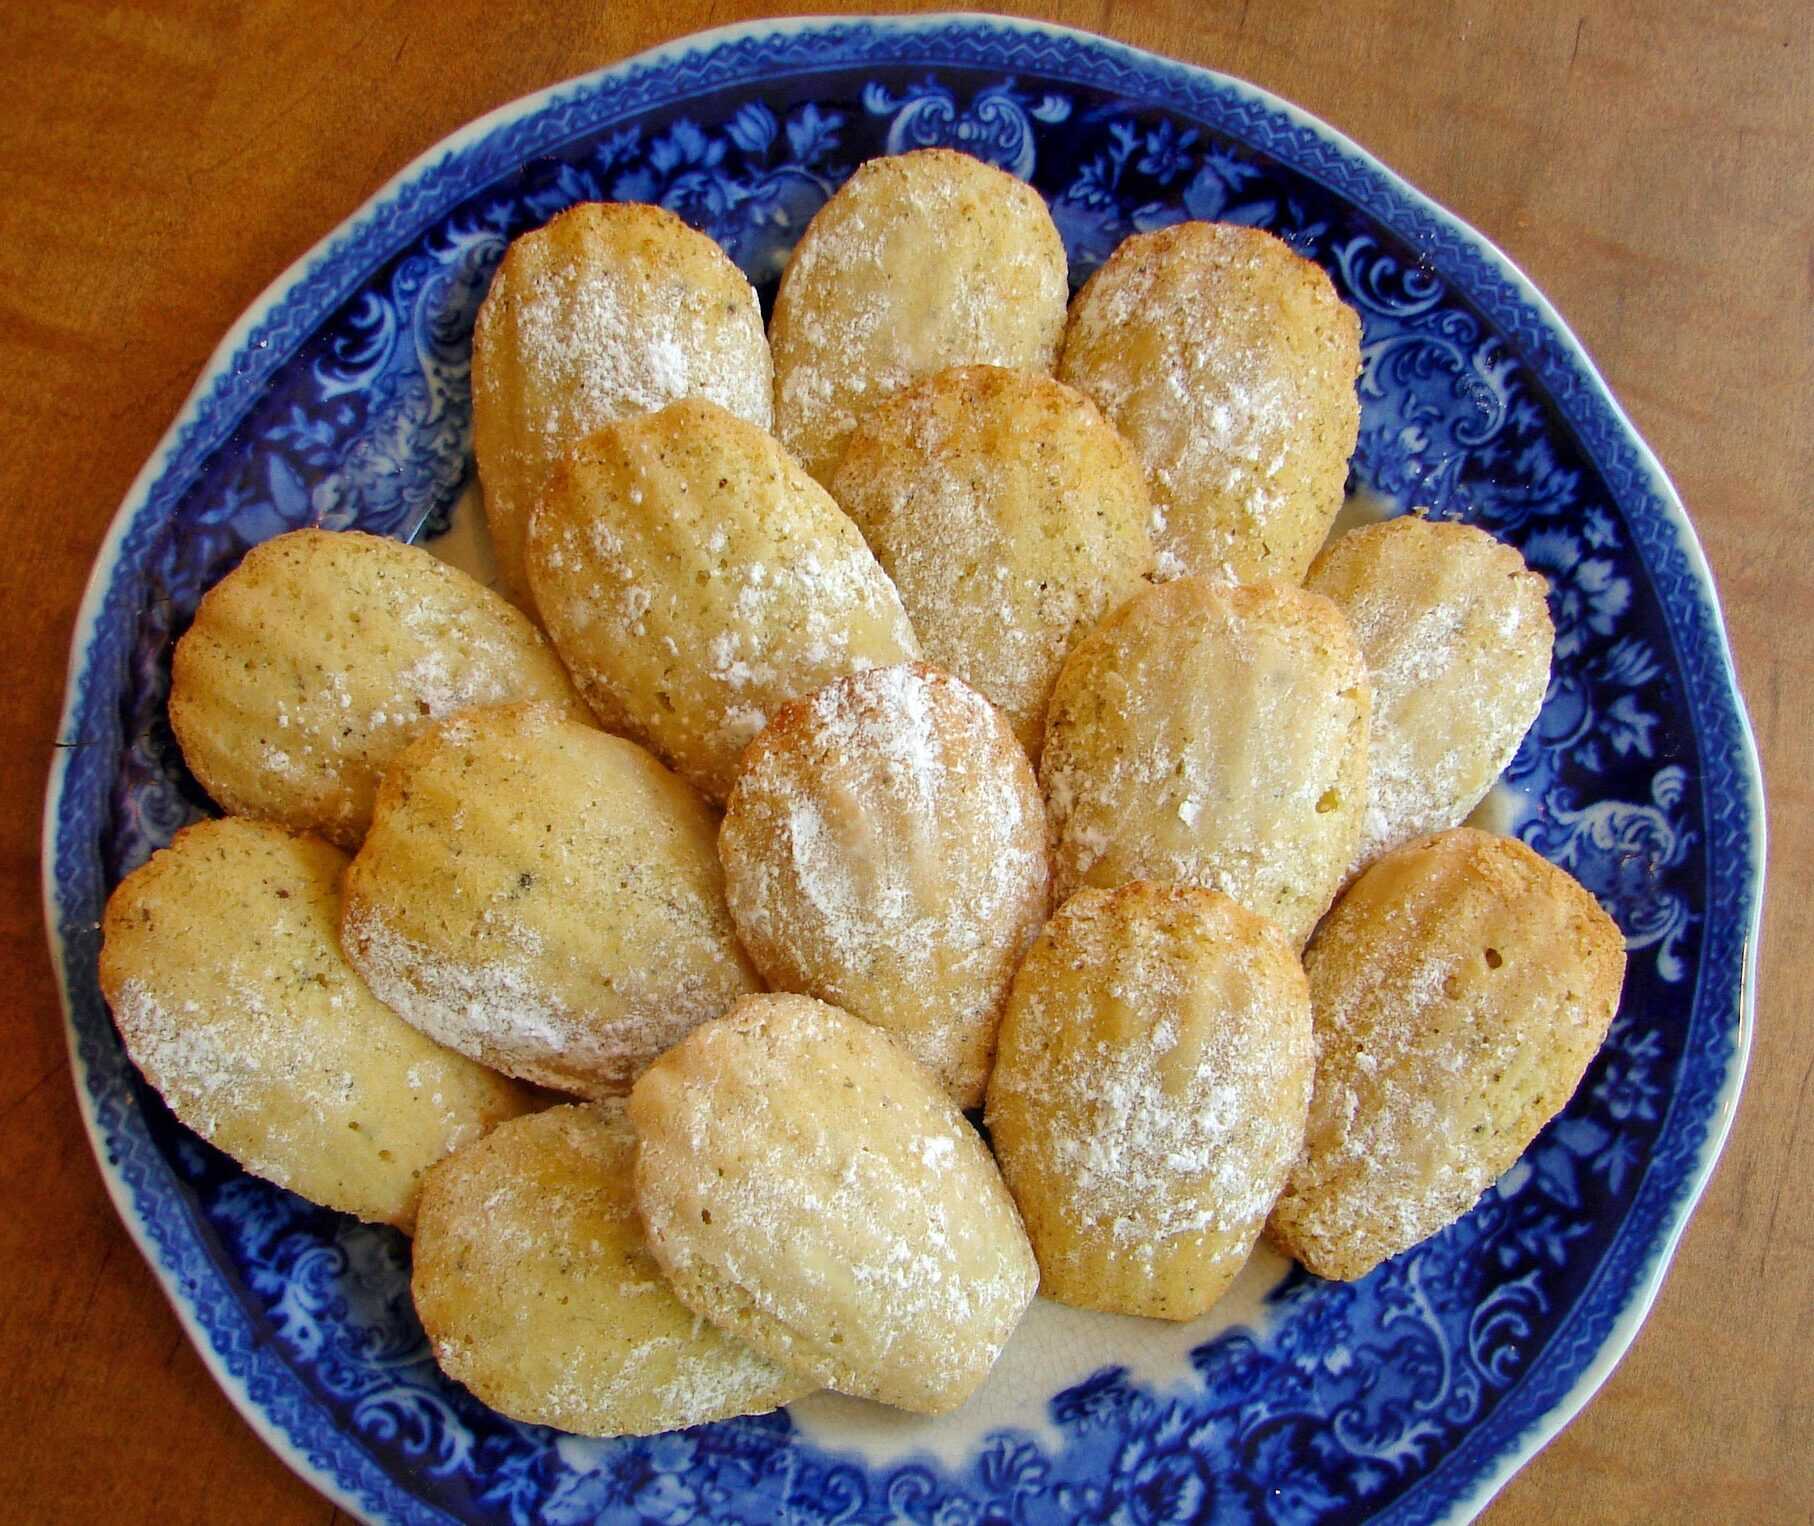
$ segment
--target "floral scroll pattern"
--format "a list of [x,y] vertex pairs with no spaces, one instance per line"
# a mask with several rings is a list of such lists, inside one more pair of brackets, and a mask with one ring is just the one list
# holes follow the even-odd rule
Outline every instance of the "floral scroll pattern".
[[[564,93],[430,166],[313,265],[259,322],[178,438],[118,549],[84,677],[57,839],[60,936],[95,1123],[159,1257],[227,1370],[323,1479],[389,1521],[1005,1523],[1425,1519],[1450,1509],[1574,1379],[1623,1305],[1589,1284],[1640,1275],[1655,1244],[1620,1227],[1636,1214],[1658,1224],[1689,1174],[1732,1048],[1731,1015],[1696,1008],[1697,973],[1732,965],[1735,906],[1710,905],[1702,887],[1740,851],[1744,810],[1714,788],[1737,768],[1701,651],[1707,612],[1604,404],[1575,395],[1576,361],[1471,241],[1339,145],[1239,90],[1101,46],[1030,29],[964,24],[745,35]],[[789,248],[838,183],[869,155],[954,145],[1034,182],[1051,204],[1079,282],[1129,233],[1196,216],[1266,226],[1325,267],[1364,320],[1363,417],[1353,483],[1404,508],[1473,521],[1514,544],[1549,580],[1559,643],[1544,712],[1509,770],[1522,838],[1586,882],[1626,929],[1633,962],[1623,1015],[1573,1104],[1462,1222],[1352,1287],[1293,1273],[1269,1294],[1264,1320],[1204,1342],[1168,1386],[1147,1386],[1112,1364],[1051,1395],[1040,1415],[1008,1416],[962,1464],[869,1464],[813,1446],[785,1414],[637,1441],[590,1442],[504,1421],[437,1374],[409,1304],[407,1243],[392,1232],[354,1224],[246,1176],[179,1127],[124,1061],[94,986],[95,917],[106,888],[204,808],[163,721],[170,647],[205,590],[257,541],[304,523],[427,536],[443,528],[469,472],[469,334],[478,304],[508,239],[580,199],[656,200],[718,239],[769,299]],[[1701,1132],[1667,1132],[1672,1101]]]

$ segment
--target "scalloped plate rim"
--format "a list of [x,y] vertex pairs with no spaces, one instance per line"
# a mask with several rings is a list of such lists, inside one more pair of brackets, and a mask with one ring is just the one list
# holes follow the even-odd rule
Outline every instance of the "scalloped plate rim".
[[[503,103],[442,137],[408,163],[270,282],[244,309],[211,353],[172,422],[129,487],[101,540],[75,616],[58,736],[67,735],[79,712],[91,648],[125,538],[219,377],[271,310],[405,189],[440,161],[564,97],[744,38],[806,33],[834,26],[915,33],[957,25],[1066,38],[1152,68],[1206,77],[1303,127],[1379,176],[1410,203],[1460,234],[1514,286],[1614,416],[1646,475],[1710,613],[1722,675],[1731,697],[1751,823],[1743,963],[1732,1053],[1702,1148],[1664,1234],[1651,1245],[1630,1297],[1576,1383],[1452,1500],[1442,1519],[1468,1521],[1591,1399],[1629,1348],[1661,1289],[1663,1278],[1729,1136],[1752,1049],[1767,843],[1766,802],[1755,735],[1738,680],[1718,587],[1681,496],[1583,345],[1541,290],[1494,241],[1422,192],[1354,140],[1302,108],[1244,79],[1054,22],[953,10],[912,15],[811,15],[750,21],[689,33]],[[87,1137],[109,1197],[202,1362],[236,1411],[296,1475],[355,1519],[373,1522],[364,1505],[327,1471],[314,1465],[230,1371],[158,1253],[125,1179],[109,1160],[74,1023],[58,916],[55,845],[69,763],[67,748],[57,748],[49,771],[40,841],[43,907],[74,1086]],[[259,357],[271,372],[289,355],[272,347]]]

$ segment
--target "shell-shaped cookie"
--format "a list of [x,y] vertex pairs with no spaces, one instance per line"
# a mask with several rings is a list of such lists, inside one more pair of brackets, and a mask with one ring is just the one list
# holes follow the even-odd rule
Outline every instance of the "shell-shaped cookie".
[[603,725],[644,742],[712,800],[724,800],[740,753],[780,704],[848,672],[918,657],[918,646],[898,595],[851,522],[770,436],[710,403],[693,399],[607,427],[583,442],[566,460],[533,518],[528,549],[530,579],[548,631]]
[[855,521],[899,591],[927,660],[973,685],[1007,715],[1028,755],[1038,760],[1050,690],[1072,644],[1135,592],[1153,565],[1150,498],[1138,462],[1088,399],[1049,377],[988,366],[965,366],[937,373],[878,406],[859,424],[832,484],[832,494]]
[[961,153],[934,148],[871,160],[861,165],[813,218],[789,259],[777,296],[770,331],[775,367],[775,429],[782,441],[816,479],[829,484],[852,430],[870,408],[917,379],[954,365],[978,363],[1051,373],[1064,329],[1068,276],[1063,243],[1040,193],[1008,173]]
[[473,705],[550,700],[582,719],[588,713],[549,644],[529,620],[505,599],[420,548],[362,533],[303,529],[260,544],[206,595],[174,652],[169,715],[186,762],[211,797],[228,811],[318,832],[348,850],[356,848],[369,823],[379,779],[397,753],[434,720]]
[[536,1103],[512,1082],[438,1045],[398,1018],[372,995],[342,955],[337,936],[346,855],[320,839],[242,817],[194,824],[121,882],[106,903],[99,980],[129,1054],[182,1122],[254,1173],[315,1202],[372,1221],[411,1227],[424,1177],[435,1162]]
[[715,816],[688,786],[637,745],[574,722],[543,706],[477,710],[430,731],[399,758],[385,779],[371,831],[347,875],[342,940],[349,958],[381,999],[431,1037],[510,1074],[584,1097],[623,1093],[642,1067],[698,1023],[717,1015],[759,983],[734,937],[715,848]]
[[1235,587],[1201,577],[1147,587],[1078,644],[1063,668],[1052,701],[1040,773],[1055,841],[1055,894],[1062,899],[1081,886],[1107,888],[1134,879],[1189,882],[1220,890],[1276,924],[1300,947],[1335,894],[1351,861],[1366,797],[1369,686],[1363,660],[1339,612],[1326,598],[1284,584]]
[[1554,635],[1543,576],[1528,569],[1517,550],[1476,527],[1410,515],[1349,531],[1321,552],[1305,584],[1342,609],[1367,662],[1373,689],[1368,800],[1355,867],[1404,842],[1461,823],[1507,766],[1541,707],[1548,684]]
[[1468,1210],[1572,1096],[1618,1006],[1625,964],[1623,934],[1585,888],[1520,842],[1463,828],[1416,840],[1377,860],[1346,890],[1306,953],[1317,1046],[1317,1072],[1304,1152],[1268,1224],[1272,1239],[1320,1276],[1352,1280],[1445,1227]]
[[1311,1017],[1305,976],[1294,951],[1279,930],[1216,891],[1136,881],[1112,891],[1084,890],[1067,902],[1044,930],[1014,982],[988,1095],[987,1120],[999,1165],[1023,1216],[1040,1264],[1042,1293],[1072,1306],[1178,1320],[1195,1318],[1220,1298],[1244,1264],[1302,1146],[1312,1078]]
[[650,1068],[633,1089],[629,1108],[640,1139],[636,1170],[637,1201],[655,1254],[684,1303],[774,1360],[833,1388],[925,1414],[958,1407],[981,1384],[1034,1294],[1038,1271],[1021,1222],[987,1148],[932,1078],[882,1031],[809,997],[770,994],[741,1000],[723,1019],[702,1026]]
[[413,1248],[412,1296],[438,1365],[492,1408],[519,1420],[592,1436],[645,1435],[773,1409],[815,1389],[697,1317],[675,1297],[649,1250],[635,1210],[633,1174],[636,1141],[621,1100],[557,1107],[505,1125],[441,1163],[428,1177]]
[[815,996],[889,1031],[966,1108],[981,1103],[1002,1006],[1015,969],[1046,915],[1048,886],[1045,816],[1034,774],[1005,720],[975,690],[926,666],[901,665],[850,675],[782,708],[745,754],[718,838],[729,904],[741,940],[771,987]]
[[1156,537],[1161,573],[1220,575],[1242,582],[1302,579],[1339,509],[1358,430],[1359,321],[1321,269],[1263,230],[1229,224],[1187,222],[1128,237],[1090,279],[1072,305],[1058,376],[1092,397],[1141,458],[1165,526]]
[[771,426],[773,371],[756,294],[748,281],[713,240],[661,207],[632,203],[583,203],[511,243],[478,314],[473,333],[473,442],[501,584],[520,603],[529,597],[522,552],[528,518],[556,462],[572,444],[604,424],[690,396],[706,397],[764,429]]

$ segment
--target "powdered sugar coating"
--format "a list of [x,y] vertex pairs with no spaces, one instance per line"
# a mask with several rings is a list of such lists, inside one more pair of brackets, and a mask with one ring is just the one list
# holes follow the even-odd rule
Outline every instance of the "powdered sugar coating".
[[435,1161],[534,1104],[521,1088],[423,1037],[376,1000],[343,958],[336,936],[345,855],[323,841],[241,817],[192,826],[117,887],[105,912],[99,979],[129,1053],[181,1121],[254,1173],[329,1207],[409,1228],[424,1174]]
[[776,1408],[816,1386],[790,1374],[696,1316],[675,1298],[647,1245],[635,1208],[632,1176],[636,1139],[620,1100],[554,1108],[499,1128],[441,1164],[425,1188],[413,1258],[412,1295],[439,1366],[490,1405],[513,1418],[587,1435],[649,1434]]
[[990,366],[963,366],[934,374],[873,409],[854,434],[831,488],[896,584],[929,661],[973,685],[1006,714],[1028,755],[1037,761],[1043,739],[1046,705],[1060,666],[1074,642],[1134,593],[1153,566],[1150,500],[1138,462],[1088,399],[1049,377]]
[[404,1018],[437,1040],[513,1075],[589,1097],[622,1093],[647,1061],[759,983],[734,938],[714,846],[715,819],[695,794],[639,747],[535,706],[474,711],[422,737],[387,774],[371,833],[348,874],[341,941],[374,992]]
[[836,503],[769,436],[706,401],[688,400],[599,430],[569,456],[533,518],[528,546],[529,574],[550,635],[603,725],[643,741],[714,801],[727,795],[740,753],[781,703],[845,673],[918,656],[918,645],[894,587]]
[[742,1000],[722,1019],[700,1028],[648,1070],[631,1094],[630,1111],[639,1135],[636,1196],[655,1253],[685,1303],[773,1359],[840,1390],[929,1414],[956,1408],[979,1386],[1033,1296],[1038,1273],[1018,1215],[985,1146],[934,1081],[880,1030],[806,996],[767,995]]
[[1346,890],[1306,953],[1317,1045],[1317,1073],[1303,1156],[1272,1216],[1271,1236],[1319,1275],[1352,1280],[1464,1214],[1570,1098],[1617,1008],[1625,963],[1623,936],[1590,894],[1567,874],[1517,841],[1463,828],[1416,840],[1379,859]]
[[1041,195],[1017,178],[960,152],[926,149],[864,162],[814,217],[789,259],[776,300],[770,333],[775,363],[775,431],[817,480],[829,484],[851,432],[869,409],[921,377],[958,364],[987,364],[1051,373],[1057,360],[1068,288],[1064,246]]
[[1368,801],[1354,863],[1357,869],[1409,839],[1460,824],[1507,766],[1540,709],[1548,685],[1553,638],[1545,578],[1527,568],[1518,552],[1477,527],[1408,515],[1343,534],[1319,555],[1305,586],[1330,598],[1345,614],[1367,661],[1373,688]]
[[710,399],[764,430],[772,421],[772,367],[756,293],[716,243],[662,208],[634,203],[583,203],[512,243],[475,322],[473,358],[474,446],[484,490],[485,508],[504,589],[520,601],[529,596],[522,549],[528,518],[557,460],[577,441],[604,424],[692,395]]
[[989,1091],[988,1122],[1000,1166],[1029,1227],[1047,1295],[1080,1307],[1177,1319],[1194,1318],[1221,1297],[1244,1263],[1302,1145],[1313,1073],[1308,988],[1294,952],[1277,929],[1215,891],[1137,881],[1113,891],[1082,890],[1058,911],[1015,978]]
[[1162,522],[1155,539],[1163,575],[1217,575],[1236,581],[1301,580],[1341,505],[1347,468],[1358,434],[1359,320],[1338,297],[1326,272],[1268,232],[1234,224],[1187,222],[1128,237],[1092,277],[1073,302],[1058,376],[1094,399],[1143,463]]
[[1280,583],[1238,588],[1194,576],[1146,588],[1076,646],[1055,685],[1040,773],[1054,839],[1055,893],[1062,898],[1081,886],[1107,888],[1134,879],[1177,881],[1218,889],[1275,923],[1299,946],[1309,936],[1351,863],[1366,797],[1369,685],[1363,660],[1339,611],[1322,596]]
[[536,700],[558,703],[577,719],[588,714],[555,654],[530,621],[496,593],[417,547],[358,532],[300,529],[263,542],[206,595],[173,657],[170,718],[187,762],[213,798],[230,811],[319,832],[347,850],[356,848],[368,824],[379,780],[391,761],[426,725],[469,706]]
[[819,997],[887,1030],[966,1107],[980,1104],[1009,979],[1047,912],[1046,820],[1033,771],[1003,718],[973,688],[923,665],[897,665],[846,677],[784,707],[745,754],[718,838],[729,904],[742,942],[770,985]]

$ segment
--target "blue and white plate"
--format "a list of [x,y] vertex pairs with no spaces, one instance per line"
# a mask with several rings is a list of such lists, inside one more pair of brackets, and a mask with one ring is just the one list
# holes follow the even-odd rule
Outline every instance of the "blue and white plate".
[[[99,556],[76,632],[60,763],[49,786],[45,854],[48,919],[68,1006],[77,1087],[101,1165],[121,1212],[228,1395],[287,1462],[351,1513],[383,1522],[661,1522],[1402,1521],[1465,1518],[1587,1399],[1633,1336],[1729,1125],[1749,1042],[1751,965],[1763,863],[1760,778],[1706,566],[1675,493],[1553,310],[1500,253],[1328,128],[1250,86],[1077,33],[992,18],[752,25],[690,39],[503,109],[436,147],[268,291],[233,330],[119,513]],[[1631,955],[1623,1008],[1570,1107],[1463,1221],[1355,1285],[1321,1283],[1264,1254],[1208,1320],[1182,1328],[1039,1307],[985,1390],[959,1416],[933,1423],[822,1397],[778,1415],[642,1440],[586,1442],[502,1420],[437,1375],[408,1302],[408,1244],[251,1179],[176,1123],[126,1060],[96,986],[97,919],[108,888],[207,804],[182,767],[164,717],[170,647],[203,592],[255,542],[305,523],[409,535],[442,531],[469,480],[468,333],[507,240],[582,198],[659,201],[715,236],[769,297],[790,246],[835,186],[865,157],[930,144],[954,144],[1031,180],[1050,201],[1080,282],[1127,233],[1191,216],[1262,224],[1323,264],[1364,319],[1363,419],[1351,486],[1359,500],[1472,520],[1512,543],[1550,579],[1558,636],[1553,686],[1501,794],[1502,823],[1587,883],[1624,927]]]

